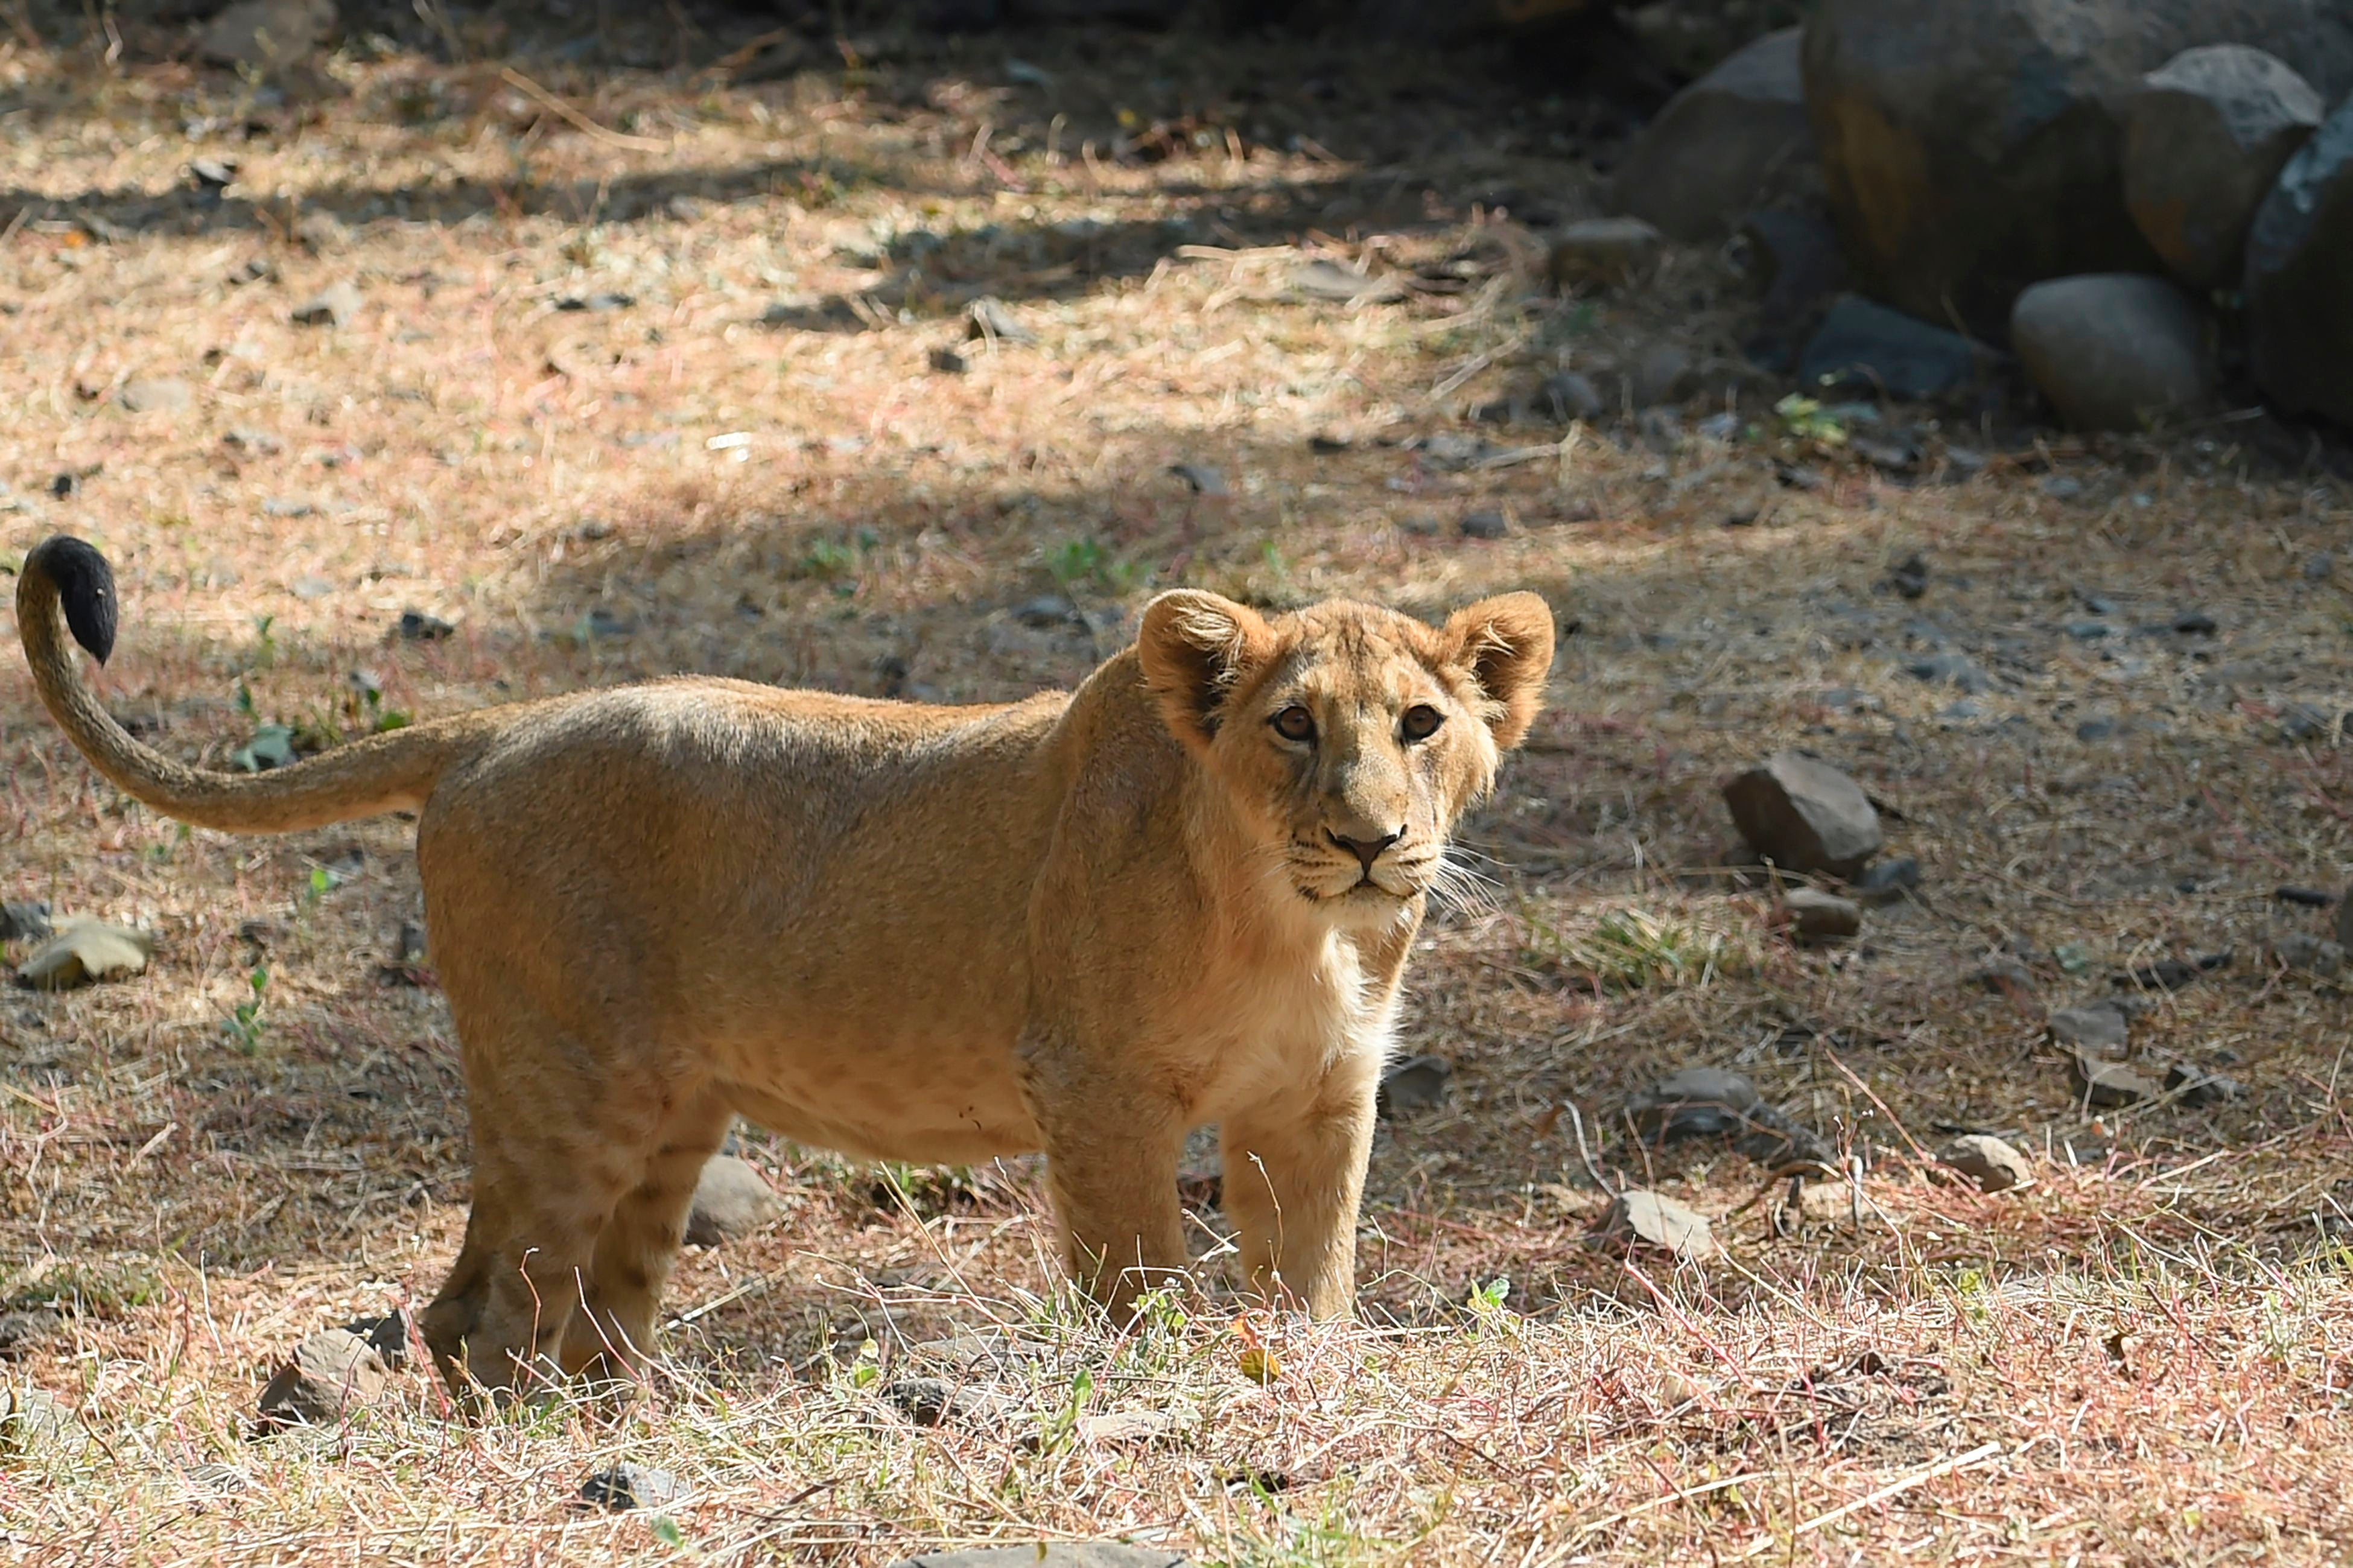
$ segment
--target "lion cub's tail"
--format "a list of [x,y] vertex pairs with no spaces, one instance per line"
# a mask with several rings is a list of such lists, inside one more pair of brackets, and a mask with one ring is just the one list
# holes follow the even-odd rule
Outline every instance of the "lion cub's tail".
[[37,689],[51,715],[101,774],[136,799],[179,820],[219,830],[290,832],[360,816],[421,806],[448,766],[479,748],[500,726],[486,713],[469,714],[369,737],[254,777],[189,767],[136,741],[101,707],[76,665],[62,630],[103,664],[114,647],[118,606],[113,574],[102,554],[81,540],[57,535],[37,545],[24,561],[16,596],[20,635]]

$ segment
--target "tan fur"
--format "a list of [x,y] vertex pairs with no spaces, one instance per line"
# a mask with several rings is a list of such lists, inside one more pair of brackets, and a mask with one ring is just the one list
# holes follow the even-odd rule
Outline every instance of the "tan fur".
[[[482,710],[360,742],[254,778],[188,770],[128,737],[92,699],[61,636],[57,591],[34,552],[19,585],[20,627],[39,690],[57,720],[106,777],[162,812],[219,828],[282,831],[400,806],[419,809],[418,856],[436,961],[460,1039],[475,1157],[472,1208],[461,1253],[422,1326],[451,1385],[512,1386],[521,1365],[627,1371],[648,1352],[696,1174],[737,1112],[800,1142],[874,1158],[959,1163],[1043,1149],[1071,1268],[1114,1308],[1187,1264],[1174,1173],[1188,1129],[1222,1122],[1226,1199],[1254,1286],[1331,1316],[1351,1308],[1356,1212],[1401,973],[1450,831],[1531,722],[1552,655],[1551,616],[1530,594],[1478,603],[1437,629],[1382,609],[1337,601],[1272,619],[1206,593],[1164,594],[1144,613],[1138,639],[1071,692],[993,707],[915,706],[694,678]],[[1271,721],[1295,705],[1314,721],[1312,742],[1285,740]],[[1417,743],[1401,728],[1417,704],[1443,721]]]

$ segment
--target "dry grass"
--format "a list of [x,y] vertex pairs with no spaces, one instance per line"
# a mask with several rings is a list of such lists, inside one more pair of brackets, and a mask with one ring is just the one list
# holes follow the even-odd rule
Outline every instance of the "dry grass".
[[[562,1404],[484,1428],[452,1424],[421,1372],[343,1431],[250,1442],[245,1421],[269,1361],[302,1333],[430,1294],[465,1206],[460,1082],[436,994],[380,978],[417,890],[405,827],[390,821],[272,843],[183,832],[98,784],[0,660],[0,893],[151,926],[161,957],[137,982],[1,1001],[5,1298],[60,1315],[6,1370],[79,1418],[0,1472],[5,1555],[29,1563],[891,1561],[933,1543],[1120,1534],[1229,1563],[2339,1560],[2353,1530],[2353,1308],[2344,998],[2263,957],[2278,884],[2342,881],[2353,791],[2335,735],[2282,736],[2288,706],[2352,707],[2344,590],[2303,568],[2344,535],[2346,493],[2252,459],[2231,423],[2168,443],[2042,448],[1988,422],[1926,431],[1928,480],[1902,484],[1783,430],[1734,352],[1745,305],[1725,258],[1685,250],[1646,289],[1566,302],[1535,288],[1536,238],[1493,205],[1588,211],[1589,178],[1533,98],[1427,96],[1418,60],[1105,37],[1018,39],[1052,88],[1008,79],[1002,47],[892,39],[759,85],[697,74],[729,45],[649,16],[621,40],[647,67],[591,75],[512,37],[512,59],[572,120],[485,65],[354,48],[314,107],[273,108],[222,78],[1,45],[4,552],[69,528],[110,552],[128,596],[110,698],[180,754],[225,760],[263,722],[350,727],[353,670],[420,713],[687,668],[854,689],[995,698],[1077,678],[1153,588],[1190,582],[1273,602],[1345,591],[1431,611],[1488,588],[1535,586],[1571,621],[1548,719],[1471,837],[1501,896],[1435,924],[1416,972],[1409,1042],[1456,1062],[1452,1102],[1384,1130],[1366,1213],[1366,1328],[1315,1331],[1199,1301],[1115,1342],[1054,1300],[1030,1168],[899,1198],[870,1171],[754,1140],[792,1212],[764,1237],[687,1259],[669,1372],[632,1415]],[[1770,899],[1724,879],[1723,773],[1790,742],[1832,755],[1898,813],[1890,850],[1924,861],[1919,896],[1872,913],[1862,947],[1802,954],[1770,930]],[[1736,1157],[1634,1147],[1613,1118],[1627,1090],[1686,1062],[1734,1066],[1872,1169],[1778,1219]],[[2136,1029],[2148,1054],[2228,1066],[2245,1100],[2086,1114],[2039,1015],[2156,958],[2230,948],[2232,967],[2154,1004]],[[1562,366],[1608,375],[1666,336],[1703,366],[1683,429],[1728,405],[1754,436],[1466,425],[1461,413]],[[1579,1245],[1598,1207],[1558,1103],[1600,1128],[1602,1163],[1724,1216],[1725,1261],[1627,1267]],[[880,1396],[930,1338],[994,1326],[1039,1348],[1002,1379],[1009,1426],[913,1428]],[[2039,1184],[1996,1199],[1936,1184],[1919,1153],[1955,1125],[2004,1131],[2037,1153]],[[687,1477],[693,1494],[656,1517],[576,1512],[579,1479],[622,1455]],[[1404,297],[1348,306],[1292,297],[1303,256],[1416,278]],[[1967,702],[1902,670],[1943,638],[1992,678]],[[2004,942],[2037,950],[2035,995],[1996,995],[1963,975]],[[1139,1407],[1176,1413],[1165,1442],[1106,1447],[1077,1417]],[[340,278],[365,300],[343,330],[290,325],[290,308]],[[964,342],[963,308],[997,297],[1038,340]],[[189,407],[133,416],[118,389],[159,375],[192,384]],[[178,186],[190,156],[226,151],[241,167],[220,198]],[[1483,434],[1505,460],[1459,467],[1404,438]],[[2073,639],[2076,590],[2113,600],[2110,639]],[[1916,605],[1879,585],[1915,549],[1936,568]],[[1017,606],[1066,592],[1089,624],[1027,625]],[[2220,622],[2214,637],[2134,634],[2194,605]],[[440,643],[389,636],[408,607],[459,624]],[[1185,145],[1163,163],[1119,156],[1165,121]],[[2009,454],[1962,483],[1947,443]],[[1195,495],[1169,467],[1214,465],[1229,493]],[[223,1026],[266,972],[257,1031]],[[1491,510],[1509,536],[1462,539],[1459,519]]]

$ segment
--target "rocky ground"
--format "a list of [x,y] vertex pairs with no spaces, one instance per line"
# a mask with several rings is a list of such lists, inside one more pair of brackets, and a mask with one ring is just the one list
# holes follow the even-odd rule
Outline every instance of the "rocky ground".
[[[1685,241],[1599,227],[1630,121],[1597,87],[1541,89],[1493,55],[1081,31],[948,38],[881,29],[835,44],[652,16],[481,25],[438,12],[339,42],[298,80],[69,46],[30,27],[0,45],[0,356],[16,395],[0,454],[0,564],[60,530],[98,542],[121,574],[126,630],[101,685],[124,721],[175,755],[255,767],[409,716],[687,668],[876,694],[992,700],[1080,678],[1158,587],[1198,584],[1274,606],[1345,592],[1432,614],[1483,591],[1535,588],[1565,632],[1548,714],[1467,837],[1494,896],[1431,923],[1365,1213],[1364,1327],[1317,1331],[1197,1300],[1113,1342],[1055,1294],[1035,1167],[876,1171],[746,1133],[674,1288],[670,1366],[634,1414],[564,1402],[480,1428],[454,1424],[396,1320],[437,1285],[465,1213],[462,1090],[402,823],[257,841],[180,829],[98,784],[0,659],[6,960],[42,986],[0,994],[0,1355],[7,1364],[0,1553],[22,1563],[708,1560],[884,1563],[949,1546],[1103,1538],[1229,1563],[1775,1560],[2331,1561],[2342,1551],[2353,1425],[2353,1163],[2336,902],[2353,846],[2347,489],[2320,435],[2230,407],[2158,437],[2059,435],[2011,370],[1968,363],[1925,404],[1800,384],[1769,232]],[[1213,1168],[1187,1172],[1205,1258],[1221,1249]]]

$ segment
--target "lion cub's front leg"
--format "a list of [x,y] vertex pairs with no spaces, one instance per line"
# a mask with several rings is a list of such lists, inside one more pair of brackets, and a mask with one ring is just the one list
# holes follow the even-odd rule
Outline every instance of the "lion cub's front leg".
[[1221,1126],[1223,1205],[1239,1230],[1241,1257],[1252,1289],[1271,1300],[1298,1302],[1317,1319],[1346,1318],[1354,1311],[1356,1227],[1372,1141],[1378,1059],[1369,1057],[1343,1062],[1320,1083],[1303,1087],[1296,1099],[1269,1100],[1227,1116]]
[[1046,1146],[1049,1179],[1062,1235],[1066,1262],[1075,1280],[1122,1321],[1132,1315],[1138,1296],[1180,1280],[1188,1263],[1176,1177],[1185,1131],[1182,1109],[1173,1098],[1110,1067],[1086,1061],[1075,1053],[1045,1048],[1030,1054],[1027,1090]]

